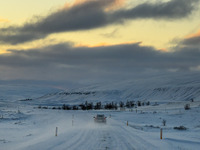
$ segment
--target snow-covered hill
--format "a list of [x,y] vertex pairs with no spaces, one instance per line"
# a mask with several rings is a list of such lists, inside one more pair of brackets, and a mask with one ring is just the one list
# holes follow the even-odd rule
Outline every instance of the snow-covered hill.
[[58,92],[49,93],[45,95],[28,102],[32,104],[49,105],[72,104],[78,104],[82,103],[86,101],[91,102],[96,102],[100,101],[104,103],[110,102],[114,101],[115,102],[131,100],[138,101],[163,102],[187,101],[193,99],[196,101],[200,101],[200,78],[197,76],[188,76],[176,77],[163,76],[161,77],[142,78],[136,80],[134,79],[126,81],[118,81],[107,83],[96,84],[88,86],[82,88],[78,88],[70,90],[65,90]]

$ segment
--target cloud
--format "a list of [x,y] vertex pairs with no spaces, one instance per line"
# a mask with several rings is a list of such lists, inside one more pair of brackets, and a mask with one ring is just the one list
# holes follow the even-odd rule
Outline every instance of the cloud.
[[200,44],[200,30],[196,33],[192,34],[188,36],[184,39],[181,41],[181,45],[182,44],[185,46],[199,46]]
[[173,70],[177,72],[183,71],[184,72],[189,72],[193,71],[200,66],[200,49],[183,48],[173,52],[167,52],[159,51],[151,47],[140,46],[137,42],[134,44],[125,44],[109,46],[97,47],[75,47],[70,44],[59,44],[41,48],[37,49],[21,50],[9,50],[9,54],[0,55],[0,67],[1,71],[0,76],[1,79],[20,79],[43,80],[67,80],[71,81],[90,80],[98,80],[105,79],[109,80],[116,79],[131,78],[135,75],[150,74],[150,72],[154,73],[159,72],[164,72],[168,73]]
[[9,22],[9,20],[8,19],[0,18],[0,22]]
[[189,46],[190,45],[191,46],[200,45],[200,36],[196,36],[198,37],[193,37],[185,39],[181,42],[183,43],[181,44]]
[[47,37],[50,34],[55,33],[75,31],[82,30],[88,30],[102,27],[113,24],[119,24],[125,22],[123,21],[138,19],[168,19],[166,20],[179,19],[184,18],[190,15],[197,5],[200,0],[173,0],[166,2],[148,3],[144,3],[132,8],[128,9],[115,7],[116,9],[109,9],[112,5],[117,6],[117,2],[121,5],[123,1],[115,0],[94,0],[90,1],[85,1],[81,3],[76,3],[70,7],[66,7],[62,9],[55,11],[44,17],[37,17],[33,19],[35,21],[30,21],[26,23],[22,26],[13,26],[2,28],[0,30],[0,42],[3,43],[17,44],[39,39]]
[[116,18],[127,19],[153,18],[154,19],[170,19],[170,20],[174,19],[178,19],[186,17],[191,14],[195,7],[195,5],[200,1],[198,0],[171,0],[171,1],[160,3],[162,2],[154,3],[145,3],[137,6],[131,9],[125,10],[120,10],[116,12],[114,12],[114,16],[116,16]]
[[108,33],[101,34],[101,36],[108,38],[116,37],[116,35],[118,31],[117,29],[114,29],[112,32]]

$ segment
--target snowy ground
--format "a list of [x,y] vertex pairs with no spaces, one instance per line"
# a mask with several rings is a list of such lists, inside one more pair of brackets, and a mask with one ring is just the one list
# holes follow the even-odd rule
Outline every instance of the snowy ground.
[[[146,150],[144,149],[153,150],[167,149],[174,150],[199,150],[200,144],[200,119],[199,115],[200,109],[200,102],[191,102],[192,109],[188,110],[183,110],[184,103],[180,103],[170,103],[157,106],[142,107],[136,111],[136,109],[121,112],[119,111],[72,111],[60,110],[34,109],[33,106],[21,105],[17,108],[14,104],[9,104],[11,105],[1,103],[0,130],[0,150],[64,150],[68,149],[73,150],[133,150]],[[102,124],[94,123],[93,118],[98,113],[104,113],[107,117],[107,124]],[[182,125],[188,128],[187,130],[181,131],[173,129],[174,127]],[[163,139],[160,141],[160,128],[163,128]],[[58,127],[58,136],[55,136],[56,127]],[[166,121],[166,127],[162,123],[164,118]],[[5,107],[7,105],[10,107]]]

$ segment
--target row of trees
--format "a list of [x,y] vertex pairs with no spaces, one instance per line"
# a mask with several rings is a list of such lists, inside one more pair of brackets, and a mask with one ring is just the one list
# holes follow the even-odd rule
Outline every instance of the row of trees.
[[119,104],[120,107],[132,108],[135,107],[145,106],[146,104],[146,106],[150,105],[150,104],[149,100],[148,102],[144,102],[138,101],[137,102],[133,101],[127,101],[125,105],[125,103],[121,101]]
[[[125,103],[121,101],[122,102],[117,103],[115,102],[107,103],[103,105],[102,104],[101,102],[98,102],[94,104],[91,101],[90,103],[86,101],[86,102],[79,105],[69,105],[63,104],[61,108],[61,106],[57,107],[53,106],[55,107],[50,108],[51,109],[55,109],[72,110],[94,110],[92,109],[96,110],[105,109],[112,110],[116,110],[120,107],[121,108],[130,108],[143,106],[147,105],[151,105],[150,104],[149,100],[148,102],[144,102],[138,101],[137,102],[133,101],[128,101]],[[41,109],[49,109],[48,107],[44,106],[44,107],[39,106],[38,108]]]

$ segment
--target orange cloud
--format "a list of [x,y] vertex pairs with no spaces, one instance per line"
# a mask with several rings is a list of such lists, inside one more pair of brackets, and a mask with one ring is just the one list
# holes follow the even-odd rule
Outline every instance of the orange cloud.
[[9,20],[2,18],[0,18],[0,22],[9,22]]
[[[83,4],[84,3],[88,1],[88,0],[79,0],[75,0],[73,4],[74,6]],[[89,0],[90,1],[95,1],[93,0]]]
[[92,45],[88,45],[88,47],[100,47],[109,46],[113,45],[105,42],[101,43],[100,43]]
[[195,33],[191,34],[190,34],[185,37],[185,39],[195,38],[196,37],[200,37],[200,30]]
[[80,1],[82,0],[76,0],[73,2],[67,2],[64,7],[66,8],[70,7],[83,3],[83,1],[85,2],[85,0],[84,0]]
[[129,41],[129,42],[115,43],[108,43],[104,42],[91,45],[87,44],[77,44],[73,47],[92,47],[90,48],[95,47],[102,47],[107,46],[122,45],[127,45],[131,44],[129,45],[134,44],[141,44],[141,42]]
[[164,48],[160,48],[162,49],[158,49],[163,52],[168,52],[168,49]]
[[[108,11],[118,9],[124,5],[126,0],[111,0],[111,2],[108,2],[105,0],[105,4],[106,8],[105,6],[105,11]],[[64,5],[64,9],[72,7],[79,5],[80,5],[89,1],[99,1],[97,0],[76,0],[73,2],[68,2]]]
[[5,54],[11,53],[9,51],[5,50],[1,50],[0,53],[0,55]]
[[[66,2],[64,6],[64,9],[67,8],[73,7],[79,5],[80,5],[84,3],[90,1],[88,0],[76,0],[72,2]],[[96,1],[94,0],[89,0],[92,1]]]
[[73,46],[75,47],[100,47],[113,45],[105,42],[102,43],[94,44],[93,45],[87,44],[77,44]]
[[113,3],[106,8],[106,11],[114,10],[118,9],[126,4],[125,3],[126,0],[115,0]]

